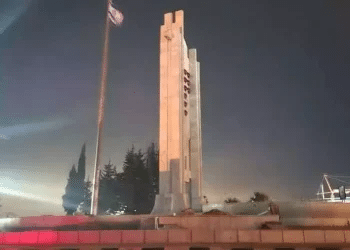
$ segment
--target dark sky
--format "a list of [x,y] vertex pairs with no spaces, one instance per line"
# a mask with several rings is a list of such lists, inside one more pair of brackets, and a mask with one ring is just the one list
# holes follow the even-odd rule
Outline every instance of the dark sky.
[[[246,201],[254,191],[264,191],[276,200],[296,200],[302,198],[314,198],[324,173],[349,175],[350,121],[349,84],[350,76],[349,25],[350,1],[296,0],[292,1],[242,0],[191,1],[121,0],[115,2],[126,18],[122,27],[111,29],[109,76],[104,139],[103,164],[107,163],[110,158],[120,171],[126,150],[133,145],[144,150],[152,142],[158,140],[158,104],[159,30],[166,12],[183,9],[185,13],[185,36],[189,48],[197,48],[201,71],[204,193],[211,203],[217,203],[232,195]],[[82,144],[87,143],[87,172],[92,179],[96,133],[97,101],[99,87],[106,1],[88,0],[1,0],[0,5],[0,190],[3,195],[1,212],[11,211],[20,215],[63,214],[62,199],[70,166],[77,163]]]

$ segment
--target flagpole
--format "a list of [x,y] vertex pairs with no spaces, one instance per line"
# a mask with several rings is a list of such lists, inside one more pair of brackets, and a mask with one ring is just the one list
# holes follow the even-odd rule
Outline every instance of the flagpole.
[[[107,81],[108,67],[108,61],[109,39],[110,21],[108,16],[106,13],[106,19],[104,39],[104,45],[102,58],[101,83],[99,100],[98,109],[98,119],[97,128],[98,126],[96,145],[96,153],[94,171],[93,192],[92,196],[91,209],[91,214],[96,216],[98,212],[99,183],[100,177],[100,172],[99,168],[100,164],[100,160],[102,152],[102,139],[104,120],[104,109],[105,105]],[[112,0],[107,0],[107,11],[109,6],[112,2]]]

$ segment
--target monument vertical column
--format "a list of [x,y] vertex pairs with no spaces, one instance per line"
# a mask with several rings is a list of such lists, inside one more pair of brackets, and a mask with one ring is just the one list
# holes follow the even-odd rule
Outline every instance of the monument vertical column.
[[189,49],[189,65],[191,77],[190,78],[191,85],[190,106],[191,111],[190,114],[190,159],[192,188],[191,189],[191,208],[196,211],[202,211],[202,145],[201,122],[201,113],[200,90],[200,64],[197,60],[197,53],[196,49]]
[[[156,199],[152,214],[171,214],[180,212],[190,207],[193,194],[197,197],[200,192],[199,189],[193,193],[191,186],[191,155],[190,150],[191,146],[191,127],[190,118],[192,110],[190,103],[191,101],[191,81],[189,53],[184,37],[184,14],[182,10],[174,13],[169,13],[165,14],[164,23],[161,27],[160,34],[160,116],[159,139],[159,194]],[[200,179],[197,175],[195,179],[196,188]]]
[[164,17],[164,25],[161,26],[160,33],[160,101],[160,116],[159,120],[160,124],[159,129],[159,169],[160,173],[159,180],[159,189],[160,195],[170,192],[171,188],[170,177],[170,167],[168,163],[169,154],[168,141],[168,134],[170,131],[168,118],[169,114],[169,103],[168,92],[169,92],[167,83],[171,80],[170,72],[172,67],[171,60],[171,41],[174,36],[172,30],[172,13],[167,13]]
[[164,25],[161,26],[160,35],[160,116],[159,139],[159,195],[157,195],[154,208],[152,214],[170,214],[179,212],[186,208],[186,199],[183,193],[183,154],[183,136],[184,132],[183,115],[182,82],[181,80],[183,72],[183,11],[178,11],[175,13],[167,13],[164,17]]

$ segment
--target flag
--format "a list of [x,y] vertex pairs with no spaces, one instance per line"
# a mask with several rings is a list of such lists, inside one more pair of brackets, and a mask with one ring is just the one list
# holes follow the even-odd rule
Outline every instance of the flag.
[[118,10],[113,7],[111,3],[109,3],[108,10],[108,16],[111,21],[117,26],[120,26],[122,23],[124,18],[122,13]]

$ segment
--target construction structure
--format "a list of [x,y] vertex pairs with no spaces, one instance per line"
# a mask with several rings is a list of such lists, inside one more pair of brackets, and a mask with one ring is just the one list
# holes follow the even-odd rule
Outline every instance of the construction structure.
[[318,199],[319,200],[327,202],[331,202],[350,203],[350,196],[349,198],[350,190],[350,176],[338,176],[326,174],[323,174],[323,176],[319,189],[317,193]]

